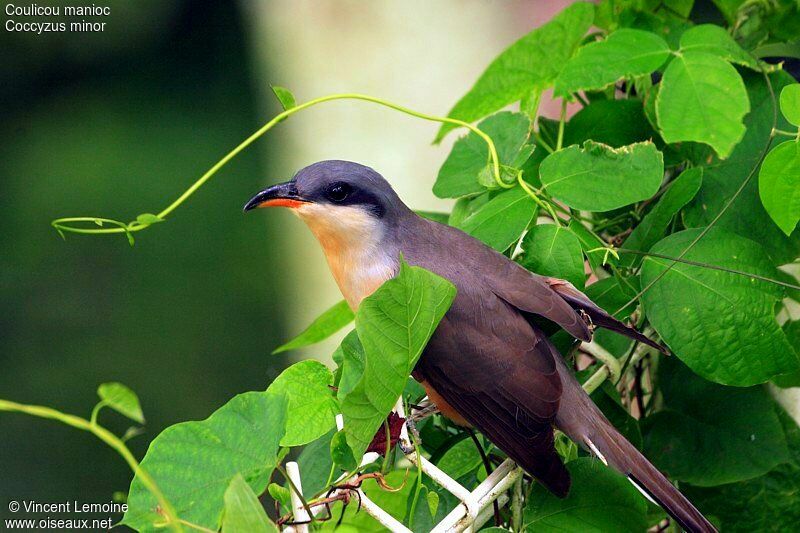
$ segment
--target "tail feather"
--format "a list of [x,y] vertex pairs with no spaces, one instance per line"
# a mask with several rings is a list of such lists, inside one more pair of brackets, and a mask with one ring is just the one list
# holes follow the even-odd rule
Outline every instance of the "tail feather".
[[618,432],[591,400],[561,360],[559,368],[563,383],[563,389],[560,408],[556,420],[556,425],[574,441],[583,445],[605,463],[624,475],[647,497],[659,505],[684,529],[692,533],[716,533],[716,529],[668,480],[658,469],[654,466],[629,442]]
[[616,332],[652,347],[666,354],[670,353],[665,347],[650,339],[632,327],[615,318],[594,303],[583,293],[577,289],[569,282],[555,278],[545,278],[546,281],[555,292],[574,309],[585,314],[595,327],[601,327]]

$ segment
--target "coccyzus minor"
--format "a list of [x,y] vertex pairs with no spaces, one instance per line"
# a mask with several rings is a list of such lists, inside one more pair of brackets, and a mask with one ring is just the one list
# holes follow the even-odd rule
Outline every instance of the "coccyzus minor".
[[456,298],[434,333],[412,373],[441,412],[455,422],[479,429],[500,449],[557,496],[566,497],[570,486],[570,476],[554,446],[554,427],[625,476],[644,493],[659,504],[685,529],[692,532],[716,532],[712,524],[635,448],[612,425],[590,399],[541,328],[542,319],[553,322],[580,340],[589,341],[595,326],[610,329],[664,351],[661,346],[611,316],[568,282],[535,274],[458,229],[420,217],[406,206],[382,176],[367,166],[345,161],[322,161],[300,170],[292,180],[265,189],[246,203],[245,210],[274,206],[288,207],[305,222],[320,243],[336,283],[352,309],[398,271],[401,255],[409,264],[423,267],[449,280],[458,288]]

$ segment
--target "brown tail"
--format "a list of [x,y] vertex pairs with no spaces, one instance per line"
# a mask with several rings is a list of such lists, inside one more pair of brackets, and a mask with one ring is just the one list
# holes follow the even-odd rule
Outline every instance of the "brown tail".
[[556,420],[556,425],[573,440],[597,456],[605,463],[625,475],[642,492],[661,507],[684,529],[692,533],[716,533],[716,529],[643,455],[614,428],[588,396],[559,357],[559,373],[562,377],[563,389],[559,411]]

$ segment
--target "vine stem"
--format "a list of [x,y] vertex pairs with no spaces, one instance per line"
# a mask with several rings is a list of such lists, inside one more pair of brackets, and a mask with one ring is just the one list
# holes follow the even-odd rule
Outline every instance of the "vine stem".
[[522,177],[522,171],[517,176],[517,180],[522,189],[541,207],[547,211],[557,226],[561,226],[561,221],[550,204],[542,200],[531,188],[524,180]]
[[157,500],[161,510],[167,521],[166,525],[171,529],[178,532],[183,531],[180,526],[182,522],[178,517],[176,511],[160,490],[153,479],[141,466],[122,440],[103,427],[75,415],[67,414],[51,408],[43,406],[22,404],[6,400],[0,400],[0,411],[17,412],[37,417],[58,421],[75,428],[90,432],[118,453],[127,463],[136,476],[140,479],[145,487]]
[[736,269],[729,268],[716,265],[689,260],[678,257],[673,257],[657,253],[634,250],[623,248],[616,248],[616,252],[633,254],[648,257],[663,259],[708,269],[720,271],[737,275],[744,276],[796,290],[800,290],[800,285],[793,284],[774,279],[764,276]]
[[[157,214],[158,218],[164,219],[183,203],[232,159],[280,122],[298,112],[322,103],[337,100],[361,100],[384,106],[414,117],[434,122],[445,123],[467,128],[485,141],[489,150],[489,155],[495,180],[501,187],[505,186],[501,178],[499,157],[495,146],[491,138],[477,127],[467,122],[448,117],[443,117],[422,113],[400,105],[372,96],[354,93],[343,93],[319,97],[281,112],[237,146],[210,168],[172,203]],[[52,225],[59,230],[85,234],[106,234],[135,232],[147,228],[151,224],[133,224],[127,225],[122,222],[95,217],[70,217],[53,220]],[[91,222],[98,220],[119,226],[112,228],[82,228],[63,225],[72,222]]]
[[562,149],[564,133],[566,117],[567,107],[567,102],[566,98],[563,98],[562,101],[558,131],[557,140],[556,151],[560,151]]
[[[582,386],[585,391],[590,394],[596,390],[606,379],[610,377],[610,368],[605,364],[598,370],[584,382]],[[643,358],[649,351],[653,350],[650,346],[643,344],[639,344],[628,360],[624,361],[622,365],[623,374],[628,365],[634,364]]]

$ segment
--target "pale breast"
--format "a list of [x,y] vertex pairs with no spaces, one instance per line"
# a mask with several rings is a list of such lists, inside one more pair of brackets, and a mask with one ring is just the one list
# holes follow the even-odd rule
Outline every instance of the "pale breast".
[[375,254],[371,257],[354,257],[349,254],[336,253],[326,251],[326,256],[333,276],[341,292],[351,309],[356,310],[361,301],[375,291],[386,281],[394,276],[394,266],[388,261],[381,257],[380,253]]
[[319,206],[312,204],[294,210],[307,224],[321,245],[334,278],[348,304],[355,310],[363,299],[371,294],[387,280],[394,276],[397,266],[396,260],[382,243],[383,230],[378,219],[361,209],[348,206]]

